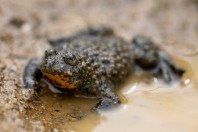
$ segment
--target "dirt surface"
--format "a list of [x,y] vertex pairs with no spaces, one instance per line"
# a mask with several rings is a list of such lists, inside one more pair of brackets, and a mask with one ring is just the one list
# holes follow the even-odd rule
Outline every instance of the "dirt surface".
[[[175,47],[179,48],[182,54],[192,55],[197,53],[198,29],[198,0],[110,0],[99,1],[95,0],[60,0],[56,1],[52,0],[22,0],[18,1],[14,0],[0,0],[0,114],[0,131],[4,132],[15,131],[48,131],[50,130],[56,132],[58,128],[69,131],[73,121],[77,120],[87,115],[85,111],[89,111],[95,103],[94,100],[88,100],[84,101],[83,99],[71,100],[67,97],[62,97],[51,93],[47,90],[40,91],[34,97],[33,102],[28,101],[28,94],[35,94],[30,92],[23,95],[23,85],[21,78],[24,68],[29,59],[33,57],[41,57],[46,49],[50,48],[47,42],[48,39],[63,37],[89,25],[106,24],[112,26],[117,34],[124,37],[126,40],[130,40],[137,34],[141,34],[149,36],[153,39],[171,54],[176,53]],[[66,119],[69,125],[60,126],[66,122],[62,122],[61,117]],[[53,101],[49,102],[52,98],[56,98],[57,104],[52,104]],[[57,114],[63,109],[64,111],[67,107],[72,108]],[[181,50],[184,45],[189,48]],[[48,96],[42,96],[42,94],[47,94]],[[90,127],[88,131],[92,130]]]

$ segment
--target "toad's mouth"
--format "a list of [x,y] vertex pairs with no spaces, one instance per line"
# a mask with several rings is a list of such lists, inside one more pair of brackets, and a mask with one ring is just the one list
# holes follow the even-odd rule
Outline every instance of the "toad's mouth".
[[44,73],[44,77],[54,86],[60,88],[69,89],[73,89],[77,88],[77,82],[73,83],[69,82],[69,79],[72,75],[72,73],[71,73],[64,75],[55,75],[47,73]]

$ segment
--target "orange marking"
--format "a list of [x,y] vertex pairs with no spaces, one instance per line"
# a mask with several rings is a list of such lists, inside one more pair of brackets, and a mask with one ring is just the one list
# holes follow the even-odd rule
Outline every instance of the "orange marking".
[[[50,81],[55,87],[57,82],[59,85],[60,83],[61,88],[64,88],[73,89],[77,87],[75,84],[71,84],[67,81],[69,81],[69,77],[65,77],[64,75],[53,75],[48,73],[44,73],[44,74]],[[69,74],[72,75],[72,74],[73,73]]]

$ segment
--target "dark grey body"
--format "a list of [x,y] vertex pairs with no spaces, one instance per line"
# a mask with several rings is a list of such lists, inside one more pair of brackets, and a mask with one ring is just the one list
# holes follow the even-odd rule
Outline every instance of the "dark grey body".
[[[37,82],[44,74],[44,78],[50,82],[55,85],[56,88],[60,90],[64,93],[70,94],[78,96],[82,96],[95,97],[100,99],[98,106],[98,108],[102,108],[112,106],[120,103],[119,97],[117,96],[115,91],[118,86],[126,79],[128,75],[132,73],[135,67],[139,67],[144,70],[150,72],[154,76],[160,77],[167,82],[171,82],[176,79],[180,78],[184,72],[184,70],[175,66],[171,61],[169,57],[155,45],[153,43],[151,40],[145,37],[139,36],[134,39],[133,42],[127,42],[114,34],[112,29],[108,27],[100,26],[92,27],[78,33],[70,37],[58,39],[50,42],[53,47],[53,49],[46,51],[44,58],[40,62],[35,59],[31,61],[25,70],[24,75],[24,81],[27,87],[36,87]],[[75,84],[76,88],[72,89],[68,89],[62,86],[53,80],[45,76],[46,73],[53,75],[63,75],[69,79],[69,84]]]

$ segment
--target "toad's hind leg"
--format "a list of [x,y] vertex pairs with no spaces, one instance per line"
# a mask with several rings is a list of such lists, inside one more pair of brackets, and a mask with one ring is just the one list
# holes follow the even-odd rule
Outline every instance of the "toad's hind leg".
[[110,36],[114,34],[114,33],[113,29],[109,26],[99,25],[95,25],[97,26],[91,26],[86,29],[86,30],[81,31],[76,35],[79,36],[83,35],[96,36]]
[[142,68],[142,69],[150,71],[153,75],[157,77],[162,78],[165,82],[170,83],[181,78],[181,77],[185,71],[184,69],[180,68],[174,64],[169,56],[165,52],[160,49],[148,38],[141,36],[137,36],[133,41],[134,46],[133,51],[134,56],[136,65]]
[[114,32],[112,28],[108,26],[101,25],[97,25],[95,26],[91,26],[86,29],[80,31],[75,34],[70,36],[57,39],[53,40],[49,40],[49,42],[52,47],[56,47],[62,45],[71,41],[77,38],[86,36],[95,37],[93,36],[97,37],[97,36],[99,37],[110,36],[114,35]]
[[36,88],[36,86],[38,83],[38,82],[42,77],[43,76],[41,72],[38,67],[39,67],[40,61],[39,59],[35,58],[34,58],[30,60],[25,68],[23,75],[23,81],[25,85],[25,88]]

